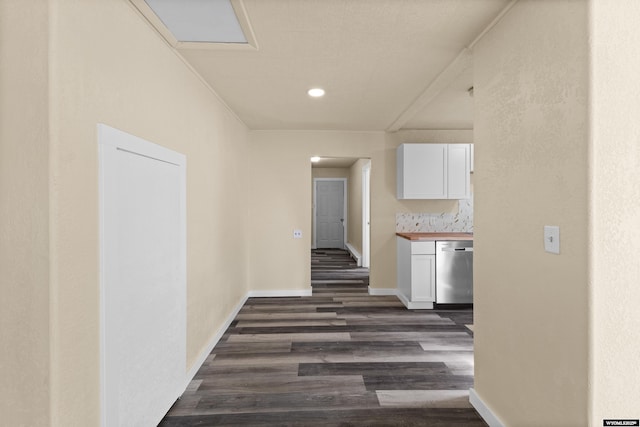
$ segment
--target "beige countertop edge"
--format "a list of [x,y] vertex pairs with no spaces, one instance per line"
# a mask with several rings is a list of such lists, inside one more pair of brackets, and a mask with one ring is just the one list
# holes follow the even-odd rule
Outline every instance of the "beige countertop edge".
[[411,241],[431,241],[458,240],[473,240],[473,233],[445,233],[447,232],[435,233],[397,232],[396,235]]

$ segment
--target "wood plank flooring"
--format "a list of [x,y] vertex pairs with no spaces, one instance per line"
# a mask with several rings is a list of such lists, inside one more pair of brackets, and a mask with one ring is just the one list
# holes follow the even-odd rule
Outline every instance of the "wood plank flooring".
[[472,310],[407,310],[396,297],[368,296],[368,269],[358,268],[344,250],[314,250],[312,254],[312,278],[313,296],[286,298],[250,298],[200,369],[184,394],[159,425],[167,427],[188,426],[401,426],[487,426],[468,402],[468,390],[473,384],[473,332],[465,326],[472,324]]

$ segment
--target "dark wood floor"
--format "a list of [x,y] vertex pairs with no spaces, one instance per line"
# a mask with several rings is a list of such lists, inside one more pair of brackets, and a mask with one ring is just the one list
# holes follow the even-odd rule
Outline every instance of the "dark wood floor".
[[211,426],[230,425],[253,426],[277,425],[286,426],[487,426],[468,402],[468,390],[473,384],[473,332],[466,326],[472,323],[472,310],[408,310],[394,297],[368,295],[368,270],[357,267],[344,250],[317,250],[312,252],[312,278],[313,296],[288,298],[250,298],[200,369],[184,394],[161,422],[160,426]]

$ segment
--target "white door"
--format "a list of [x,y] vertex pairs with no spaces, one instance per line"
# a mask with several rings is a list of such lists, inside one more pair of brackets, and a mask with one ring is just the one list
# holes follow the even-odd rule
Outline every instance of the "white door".
[[362,245],[362,267],[369,268],[370,266],[370,176],[371,164],[367,163],[362,169],[362,204],[363,202],[362,211],[363,215],[362,222],[363,226]]
[[186,381],[186,239],[185,205],[186,159],[180,154],[104,125],[99,125],[101,217],[101,352],[102,426],[156,425],[183,391]]
[[317,179],[316,182],[316,247],[319,248],[344,248],[345,230],[345,186],[346,180],[342,179],[336,180],[331,180]]

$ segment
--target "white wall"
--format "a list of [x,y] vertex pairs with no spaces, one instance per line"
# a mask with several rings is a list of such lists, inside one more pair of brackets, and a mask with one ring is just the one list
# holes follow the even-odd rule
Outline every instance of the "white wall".
[[[475,154],[474,270],[475,324],[475,388],[479,396],[507,426],[586,426],[588,410],[588,230],[588,63],[587,2],[520,0],[508,13],[474,48]],[[543,251],[543,225],[560,225],[561,255],[553,255]]]

